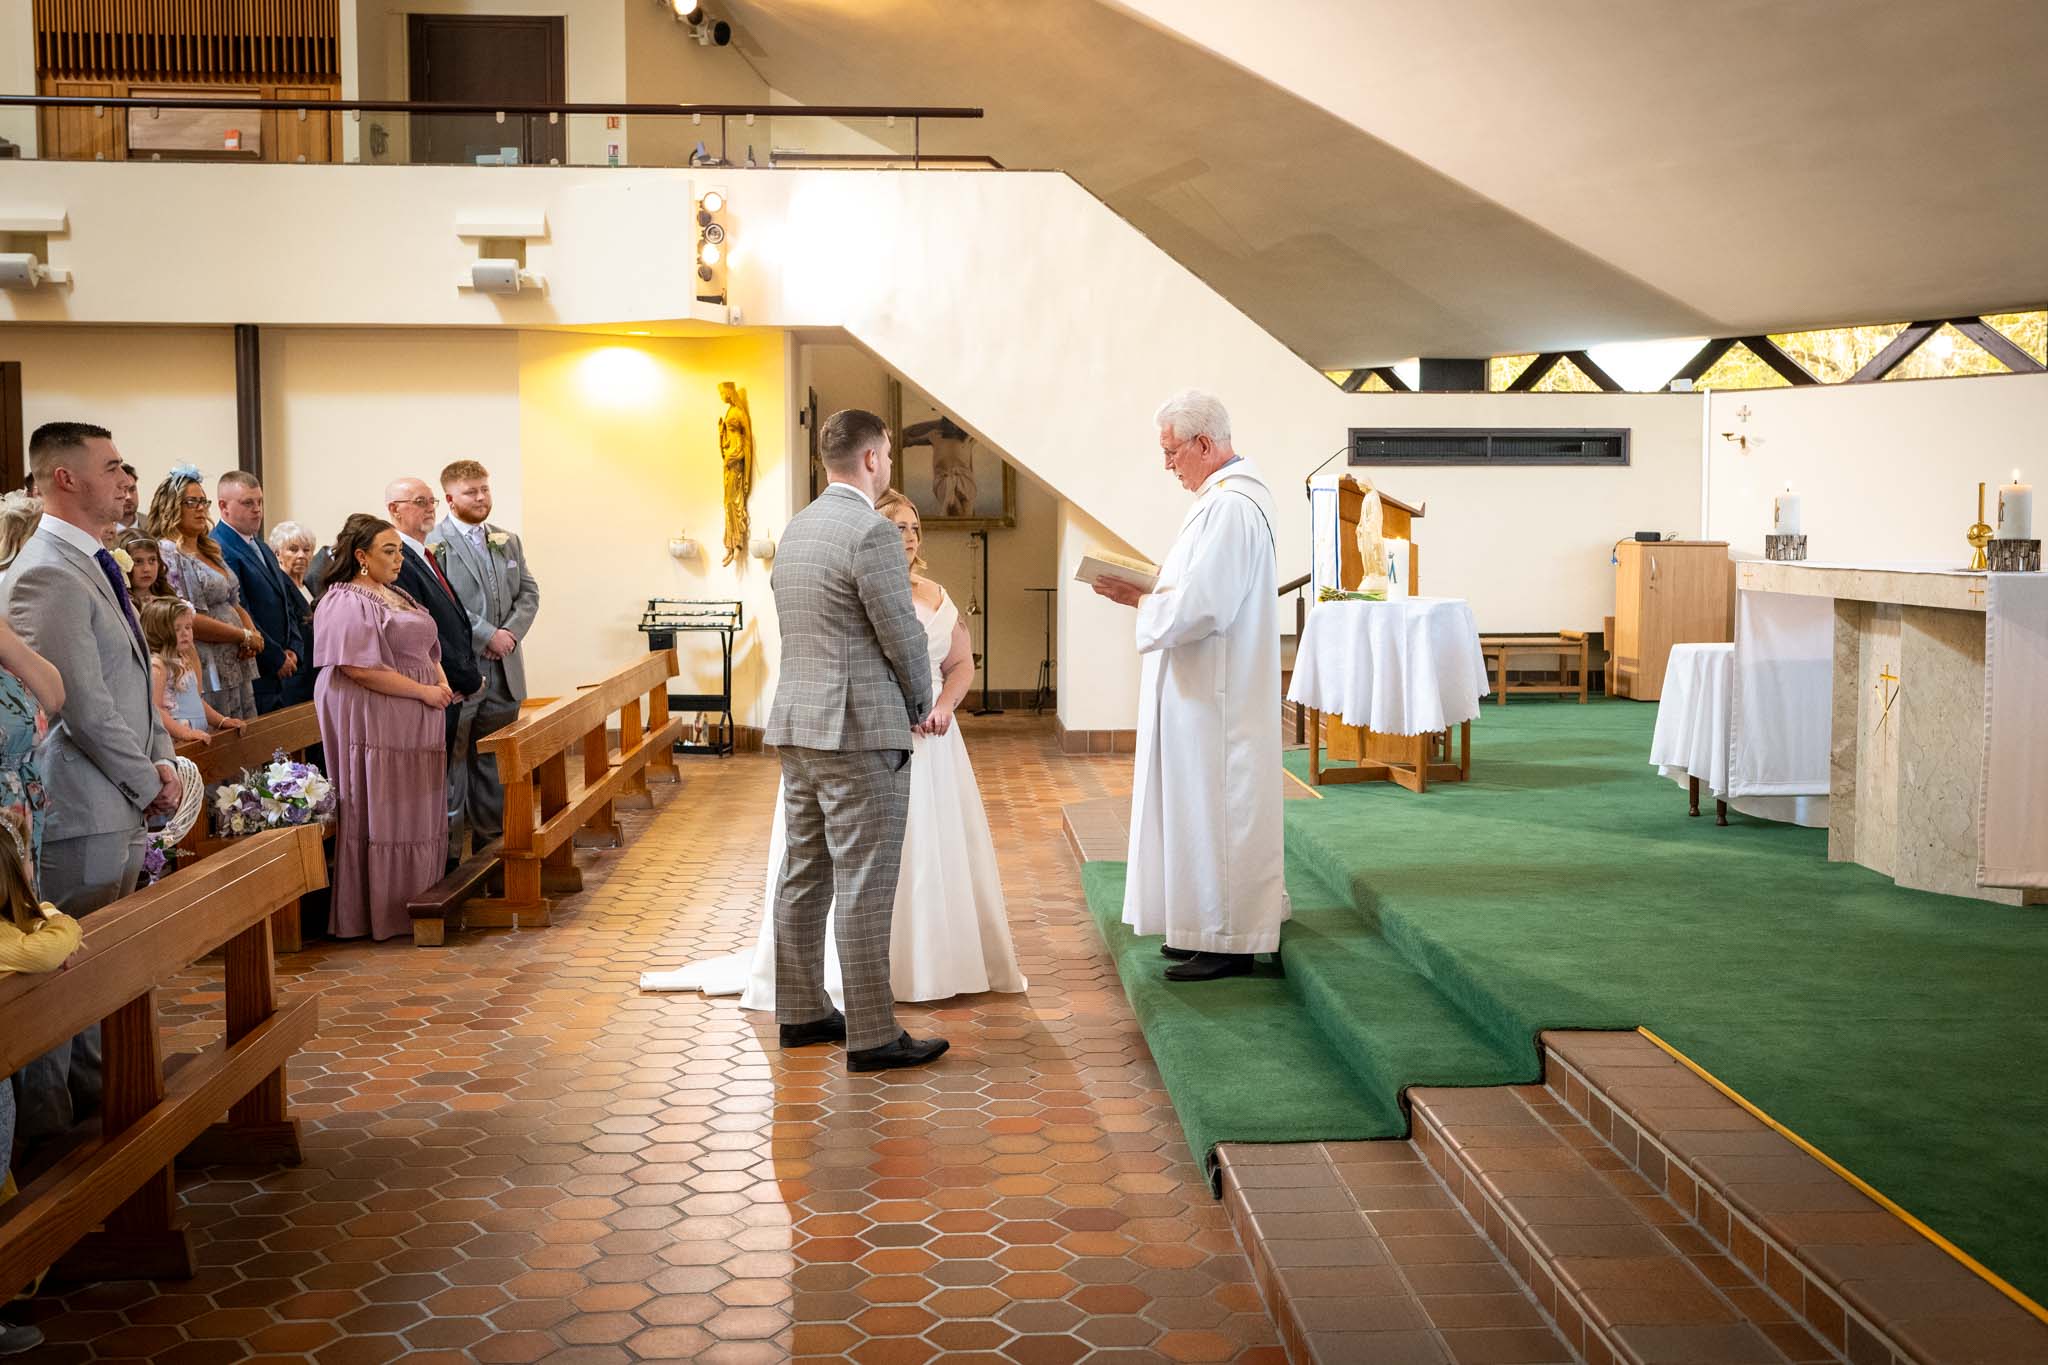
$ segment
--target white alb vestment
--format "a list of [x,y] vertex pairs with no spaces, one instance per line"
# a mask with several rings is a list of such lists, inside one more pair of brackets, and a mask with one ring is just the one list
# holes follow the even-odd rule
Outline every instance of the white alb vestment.
[[1274,511],[1270,492],[1250,462],[1240,458],[1205,480],[1161,572],[1158,586],[1137,607],[1136,643],[1143,658],[1123,921],[1141,935],[1165,934],[1168,947],[1238,955],[1275,951],[1290,908],[1284,884],[1278,606]]

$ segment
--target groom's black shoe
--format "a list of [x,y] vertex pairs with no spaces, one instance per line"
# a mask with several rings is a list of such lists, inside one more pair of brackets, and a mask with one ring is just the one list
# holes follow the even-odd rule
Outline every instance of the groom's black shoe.
[[949,1042],[942,1038],[914,1039],[905,1031],[893,1042],[871,1048],[849,1051],[847,1055],[849,1069],[854,1072],[867,1072],[921,1065],[932,1061],[948,1050]]
[[825,1042],[843,1041],[846,1036],[846,1022],[842,1013],[836,1010],[822,1019],[796,1024],[781,1024],[779,1030],[781,1047],[786,1049],[803,1047]]
[[1250,954],[1230,954],[1202,952],[1196,954],[1189,960],[1167,968],[1164,974],[1167,980],[1178,982],[1207,981],[1235,975],[1249,974],[1253,971],[1254,957]]
[[1199,955],[1196,951],[1177,948],[1162,944],[1160,952],[1163,957],[1176,962],[1187,962],[1196,959]]

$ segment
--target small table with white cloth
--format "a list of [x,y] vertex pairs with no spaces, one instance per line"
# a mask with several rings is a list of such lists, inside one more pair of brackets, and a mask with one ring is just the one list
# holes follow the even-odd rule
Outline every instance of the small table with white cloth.
[[[1377,602],[1342,600],[1319,603],[1311,609],[1297,651],[1287,699],[1307,710],[1311,784],[1390,780],[1419,793],[1432,781],[1466,781],[1470,766],[1470,722],[1479,716],[1481,699],[1491,690],[1475,620],[1464,599],[1416,597]],[[1321,711],[1332,717],[1332,754],[1338,754],[1336,726],[1354,727],[1356,766],[1326,769],[1322,765]],[[1451,763],[1450,730],[1459,730],[1458,761]]]
[[1766,735],[1772,733],[1762,714],[1783,714],[1794,719],[1794,729],[1827,731],[1831,695],[1824,676],[1818,689],[1781,678],[1770,699],[1758,697],[1758,680],[1745,674],[1748,723],[1744,728],[1737,725],[1737,645],[1722,643],[1682,643],[1672,646],[1658,709],[1649,762],[1689,791],[1689,815],[1700,815],[1699,798],[1703,787],[1716,800],[1716,825],[1726,825],[1729,806],[1755,818],[1825,828],[1828,798],[1823,794],[1775,794],[1752,791],[1753,779],[1738,768],[1735,739],[1738,728],[1753,736],[1761,725]]

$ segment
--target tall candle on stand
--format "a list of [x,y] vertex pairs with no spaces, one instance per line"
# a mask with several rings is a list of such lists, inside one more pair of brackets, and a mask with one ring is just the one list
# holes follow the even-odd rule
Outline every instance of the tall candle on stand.
[[1996,538],[2004,540],[2030,540],[2034,538],[2031,519],[2032,486],[2020,481],[2020,471],[2014,470],[2012,482],[1999,488]]
[[1793,493],[1789,481],[1784,490],[1775,500],[1772,533],[1778,535],[1802,535],[1802,516],[1801,497]]

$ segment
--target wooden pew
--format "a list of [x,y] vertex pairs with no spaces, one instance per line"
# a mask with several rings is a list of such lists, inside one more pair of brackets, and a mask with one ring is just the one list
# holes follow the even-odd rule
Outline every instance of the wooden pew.
[[[103,1021],[105,1096],[100,1135],[89,1137],[0,1208],[0,1302],[61,1258],[66,1278],[179,1278],[194,1274],[190,1248],[175,1221],[174,1160],[299,1161],[298,1132],[285,1107],[285,1065],[317,1029],[315,997],[278,1001],[272,966],[271,915],[326,882],[326,867],[318,830],[303,828],[253,835],[194,869],[88,915],[81,949],[65,971],[0,978],[0,1074],[11,1074],[96,1021]],[[225,1037],[167,1076],[160,1043],[154,993],[163,980],[225,946]]]
[[[479,749],[494,756],[504,789],[504,831],[500,851],[504,884],[502,896],[461,901],[439,894],[410,905],[416,946],[444,944],[447,920],[458,913],[469,927],[544,927],[550,922],[548,892],[579,891],[582,882],[574,861],[577,834],[588,831],[616,847],[619,835],[615,806],[619,797],[645,793],[648,770],[676,781],[673,746],[682,731],[682,719],[669,716],[667,683],[678,671],[673,650],[664,650],[568,697],[523,713],[518,721],[480,742]],[[581,773],[571,778],[568,750],[581,740]],[[613,714],[618,718],[619,748],[612,749],[608,732]]]
[[[245,771],[269,763],[277,751],[299,760],[307,749],[322,742],[313,703],[305,703],[261,716],[238,733],[225,733],[211,743],[189,742],[178,745],[177,754],[195,763],[208,788],[236,780]],[[211,805],[178,847],[193,860],[203,859],[242,841],[216,838],[209,834]],[[303,947],[299,907],[295,902],[279,909],[274,919],[273,934],[278,952],[297,952]]]

